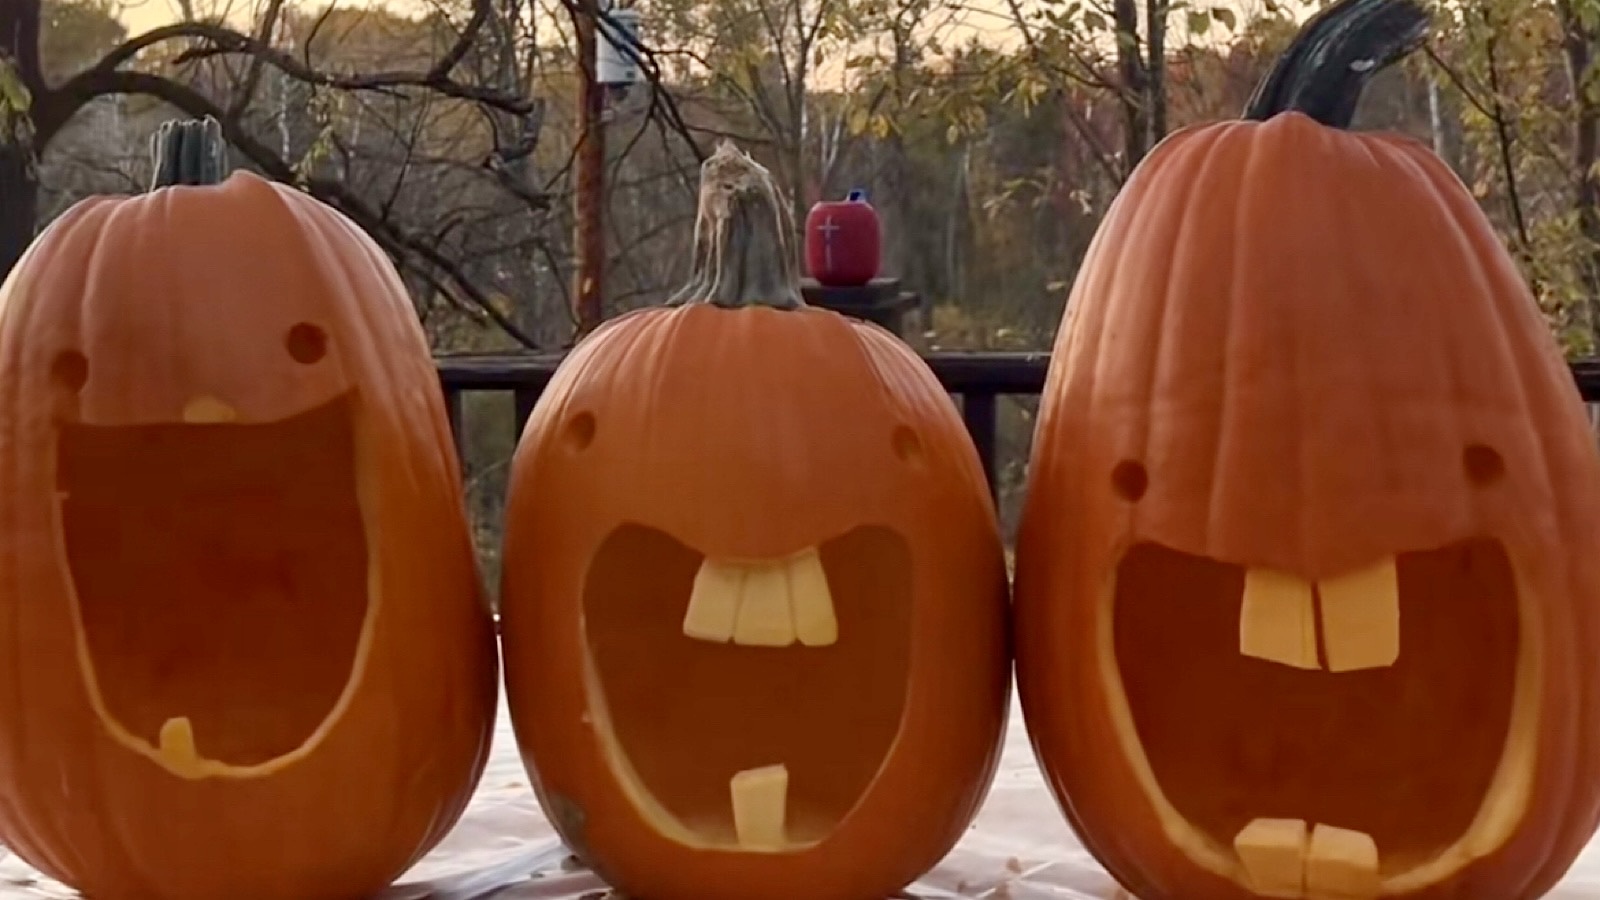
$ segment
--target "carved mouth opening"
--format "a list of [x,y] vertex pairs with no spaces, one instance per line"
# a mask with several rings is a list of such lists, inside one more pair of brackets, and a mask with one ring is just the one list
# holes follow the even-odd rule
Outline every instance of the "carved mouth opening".
[[1534,740],[1536,680],[1522,627],[1513,565],[1498,541],[1472,540],[1434,551],[1403,554],[1351,574],[1314,582],[1290,574],[1252,570],[1146,543],[1132,547],[1118,566],[1110,634],[1126,720],[1122,738],[1173,839],[1200,863],[1268,897],[1361,897],[1435,882],[1505,841],[1525,805]]
[[368,548],[359,499],[353,398],[346,397],[271,424],[155,424],[131,426],[61,425],[58,440],[57,483],[61,532],[74,593],[84,678],[107,726],[118,739],[184,777],[248,774],[305,746],[335,715],[355,678],[369,619]]
[[865,796],[900,729],[909,678],[912,605],[911,558],[906,541],[888,528],[864,527],[777,560],[711,560],[658,529],[627,524],[611,534],[590,564],[583,601],[590,710],[614,775],[634,805],[659,833],[690,847],[769,853],[803,849],[824,839]]

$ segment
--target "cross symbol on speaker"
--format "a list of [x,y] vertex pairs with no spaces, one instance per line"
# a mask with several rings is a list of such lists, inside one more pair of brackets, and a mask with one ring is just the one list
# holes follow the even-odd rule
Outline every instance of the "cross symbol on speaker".
[[817,226],[822,235],[826,266],[831,271],[835,267],[834,252],[834,243],[833,238],[835,233],[843,228],[835,222],[833,215],[829,214],[823,222]]

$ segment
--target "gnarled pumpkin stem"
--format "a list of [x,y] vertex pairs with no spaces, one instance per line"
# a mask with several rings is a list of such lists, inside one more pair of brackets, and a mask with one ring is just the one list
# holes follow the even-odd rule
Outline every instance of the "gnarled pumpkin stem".
[[804,307],[790,244],[793,226],[788,206],[769,171],[726,139],[702,165],[694,250],[694,268],[689,282],[668,301],[669,305],[704,303],[731,308],[758,306],[787,309]]
[[218,185],[226,176],[226,146],[219,121],[209,115],[201,119],[163,122],[151,141],[151,153],[155,169],[150,190],[175,185]]
[[1242,118],[1262,121],[1284,112],[1298,111],[1329,127],[1349,128],[1364,88],[1375,74],[1421,47],[1429,27],[1429,14],[1413,0],[1342,0],[1311,18],[1257,88]]

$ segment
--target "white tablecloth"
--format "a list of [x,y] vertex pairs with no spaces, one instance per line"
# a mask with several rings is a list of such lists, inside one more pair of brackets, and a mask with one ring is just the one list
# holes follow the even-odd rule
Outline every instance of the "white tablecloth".
[[[984,898],[988,900],[1130,900],[1079,845],[1056,808],[1033,761],[1018,709],[1014,707],[1004,756],[988,800],[967,835],[946,860],[913,889],[919,898]],[[509,722],[502,708],[492,755],[472,805],[449,837],[381,900],[478,900],[573,900],[605,886],[586,871],[565,871],[566,854],[538,809],[516,749]],[[71,898],[76,894],[42,877],[13,857],[0,862],[0,899]],[[1600,900],[1600,844],[1596,841],[1549,900]]]

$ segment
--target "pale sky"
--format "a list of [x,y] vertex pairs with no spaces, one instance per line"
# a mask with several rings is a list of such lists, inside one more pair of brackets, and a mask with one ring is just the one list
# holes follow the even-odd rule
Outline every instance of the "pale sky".
[[[178,0],[116,0],[121,10],[120,17],[132,35],[177,20],[181,17],[181,6]],[[194,0],[193,5],[201,15],[212,15],[219,9],[229,12],[231,17],[248,19],[259,4],[258,0]],[[402,7],[407,4],[403,2],[384,3],[379,0],[339,0],[336,5],[347,7],[381,6]],[[291,5],[316,8],[326,5],[326,0],[291,0]]]
[[[136,34],[157,26],[171,23],[180,17],[180,3],[176,0],[117,0],[121,10],[121,18],[131,33]],[[193,5],[204,14],[223,8],[236,16],[247,21],[260,0],[194,0]],[[404,0],[338,0],[337,5],[348,7],[385,6],[402,8],[410,4]],[[1263,0],[1215,0],[1210,6],[1230,7],[1242,13],[1259,10]],[[297,5],[321,8],[326,0],[290,0]],[[1005,6],[995,3],[997,11],[1003,10]],[[990,5],[978,0],[977,6]]]

